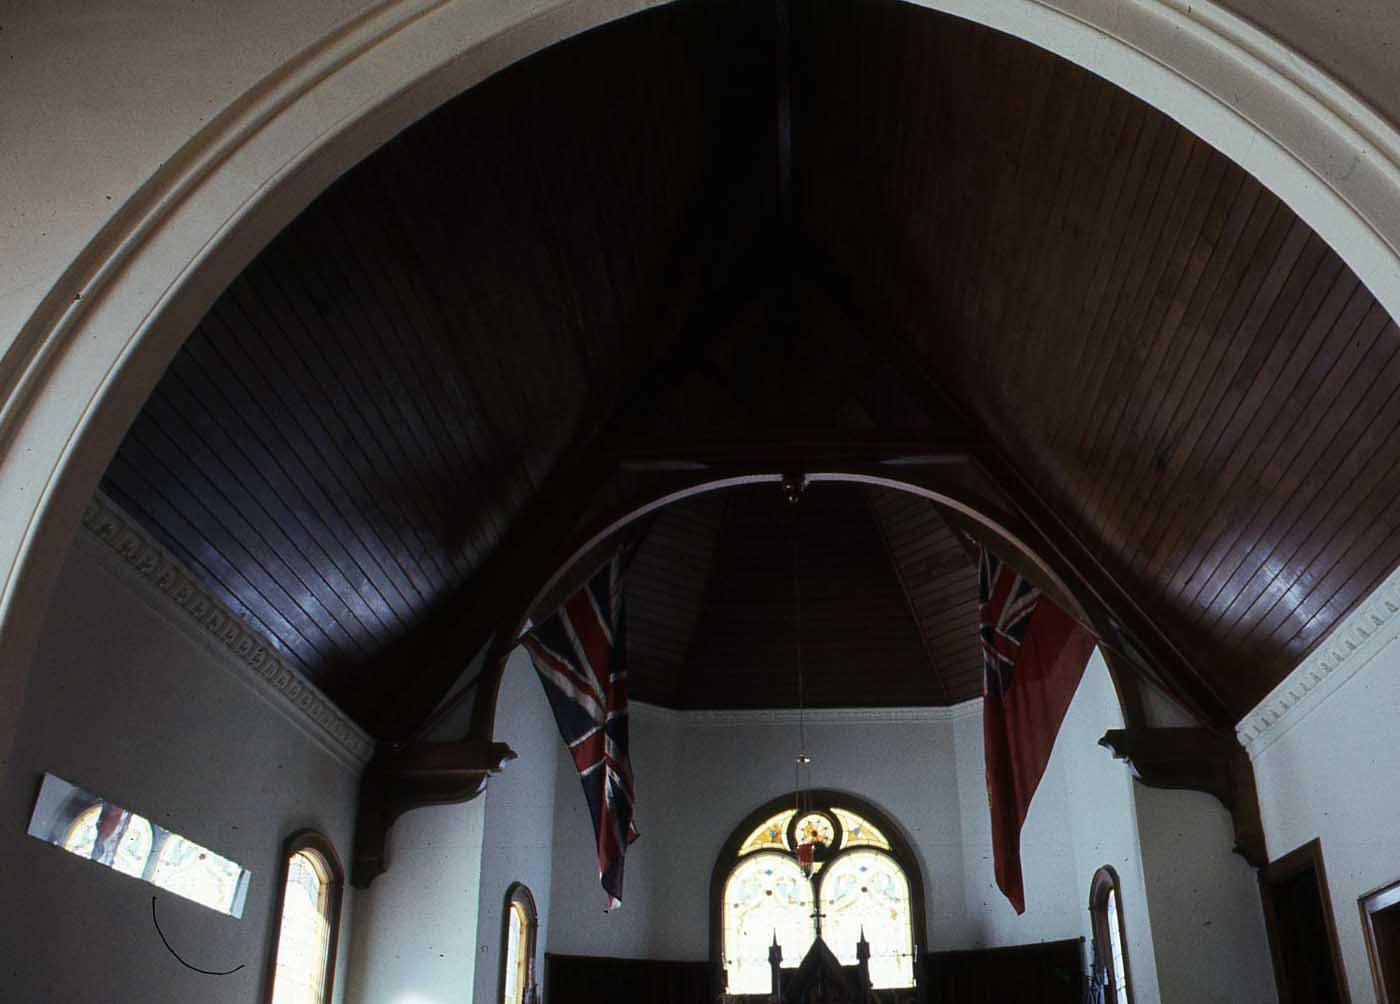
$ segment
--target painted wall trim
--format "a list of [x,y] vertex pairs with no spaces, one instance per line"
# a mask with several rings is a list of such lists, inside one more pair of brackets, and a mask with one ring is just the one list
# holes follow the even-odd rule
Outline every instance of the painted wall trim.
[[357,771],[367,763],[374,751],[374,740],[301,673],[278,657],[267,639],[211,596],[182,563],[150,539],[115,502],[98,492],[84,513],[79,545],[132,587],[134,592],[167,620],[210,650],[222,666],[342,764]]
[[[982,698],[976,698],[947,707],[908,707],[836,708],[807,709],[803,715],[806,724],[901,724],[946,723],[981,715]],[[716,726],[794,725],[799,722],[799,711],[794,708],[772,709],[698,710],[675,710],[635,700],[629,703],[631,711],[645,716],[689,725]]]
[[1343,686],[1400,635],[1400,569],[1397,569],[1361,604],[1339,623],[1309,655],[1236,726],[1237,737],[1252,759],[1256,759],[1275,742]]

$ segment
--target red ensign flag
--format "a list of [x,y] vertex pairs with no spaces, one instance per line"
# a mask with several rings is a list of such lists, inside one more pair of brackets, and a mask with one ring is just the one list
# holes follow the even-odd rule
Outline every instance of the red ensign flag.
[[997,884],[1020,915],[1025,909],[1020,853],[1020,833],[1033,796],[1045,770],[1057,734],[1095,645],[1095,639],[1037,588],[983,548],[979,560],[979,628],[984,664],[984,730],[986,773]]

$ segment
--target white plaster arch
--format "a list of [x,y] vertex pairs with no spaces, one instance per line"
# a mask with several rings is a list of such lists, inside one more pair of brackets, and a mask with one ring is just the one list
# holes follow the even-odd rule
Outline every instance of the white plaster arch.
[[[37,280],[50,292],[15,330],[1,331],[0,378],[0,759],[8,749],[23,701],[30,649],[81,511],[127,427],[183,339],[239,268],[331,180],[414,120],[494,71],[560,39],[655,4],[649,0],[381,0],[305,48],[218,111],[145,181],[72,260]],[[989,25],[1067,57],[1153,104],[1223,151],[1276,192],[1338,251],[1395,317],[1400,312],[1400,133],[1365,104],[1298,54],[1211,2],[1167,0],[921,0],[923,5]],[[253,38],[261,26],[242,22],[227,31]],[[23,200],[27,187],[18,184],[0,200]]]

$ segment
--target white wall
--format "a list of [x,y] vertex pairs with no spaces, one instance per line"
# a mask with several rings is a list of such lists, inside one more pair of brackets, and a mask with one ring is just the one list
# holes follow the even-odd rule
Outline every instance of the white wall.
[[[259,999],[274,930],[275,896],[283,841],[296,829],[313,828],[327,834],[348,867],[358,771],[338,760],[274,704],[238,676],[249,671],[215,648],[205,633],[111,552],[84,534],[65,565],[19,714],[18,739],[0,774],[0,962],[1,998],[17,1002],[239,1004]],[[228,917],[42,843],[24,833],[41,778],[48,770],[253,870],[243,918]],[[232,976],[210,977],[186,970],[166,951],[151,923],[151,895],[157,895],[161,925],[175,948],[192,964],[209,970],[246,966]]]
[[465,1004],[472,999],[476,970],[476,943],[485,804],[480,797],[464,804],[421,808],[402,815],[389,832],[389,869],[374,880],[368,890],[357,891],[346,1004]]
[[[979,703],[944,712],[813,712],[808,719],[809,746],[816,758],[811,785],[853,792],[882,807],[903,826],[919,860],[926,888],[930,950],[965,949],[1077,938],[1092,939],[1087,896],[1094,871],[1109,864],[1118,874],[1136,1004],[1272,1003],[1275,998],[1254,872],[1233,851],[1230,815],[1206,794],[1145,789],[1098,741],[1106,731],[1124,725],[1105,662],[1096,654],[1069,709],[1022,833],[1027,912],[1019,918],[994,884]],[[785,713],[681,714],[635,704],[632,722],[642,838],[628,854],[627,896],[620,912],[603,914],[589,822],[571,763],[560,753],[550,951],[565,954],[698,960],[708,958],[709,884],[718,849],[751,810],[791,788],[796,729]]]
[[[783,716],[685,714],[634,704],[632,718],[633,762],[637,777],[640,840],[628,851],[624,907],[605,916],[591,841],[591,826],[571,763],[561,756],[553,913],[549,950],[556,953],[695,960],[709,958],[708,908],[712,871],[721,846],[744,817],[764,803],[792,790],[797,727]],[[963,869],[952,730],[945,712],[873,712],[868,715],[850,712],[810,712],[807,743],[815,758],[809,785],[851,792],[885,809],[903,827],[918,856],[924,880],[930,944],[936,948],[963,944]]]
[[1254,763],[1269,856],[1272,860],[1315,838],[1320,840],[1352,1004],[1372,1004],[1376,1000],[1356,902],[1361,896],[1400,877],[1400,747],[1395,738],[1400,715],[1400,645],[1392,640],[1341,686],[1316,702],[1299,704],[1272,728],[1282,734],[1255,741]]
[[1087,909],[1090,880],[1099,866],[1113,865],[1122,883],[1130,957],[1143,959],[1134,974],[1135,998],[1141,1004],[1157,1000],[1150,925],[1145,908],[1133,785],[1129,771],[1096,743],[1107,729],[1123,727],[1121,716],[1105,663],[1096,651],[1072,702],[1023,827],[1021,849],[1027,912],[1018,917],[995,884],[985,781],[984,752],[981,715],[958,723],[958,764],[960,809],[965,846],[971,937],[966,947],[991,947],[1084,937],[1091,938]]
[[544,690],[524,650],[518,648],[509,660],[502,682],[495,719],[495,739],[508,743],[518,755],[501,773],[490,778],[484,796],[485,826],[482,850],[474,1000],[479,1004],[493,1004],[500,999],[500,987],[503,914],[506,890],[514,882],[523,882],[531,891],[539,916],[535,972],[542,985],[544,980],[543,949],[548,944],[554,844],[557,761],[562,744]]
[[545,946],[552,953],[636,958],[707,959],[708,945],[698,953],[676,954],[677,930],[690,928],[698,920],[690,914],[705,914],[704,900],[695,901],[694,907],[680,910],[666,900],[670,871],[674,868],[692,869],[695,862],[677,863],[675,855],[684,795],[675,784],[676,717],[673,713],[632,702],[629,733],[637,801],[636,824],[641,835],[626,854],[622,908],[604,913],[605,895],[599,883],[597,856],[591,821],[575,767],[555,733],[557,782],[554,824],[554,853],[550,930]]
[[[548,940],[553,866],[556,763],[562,745],[543,690],[523,649],[510,657],[501,683],[495,721],[495,738],[510,745],[519,756],[488,780],[485,792],[466,804],[416,809],[399,818],[390,831],[389,869],[358,895],[348,1004],[491,1004],[498,1000],[504,897],[511,882],[524,882],[534,896],[540,919],[537,975],[543,980],[543,947]],[[444,717],[433,737],[458,736],[470,718],[469,700]],[[477,675],[479,659],[469,667],[457,685]]]
[[1228,812],[1212,795],[1136,787],[1139,830],[1142,837],[1142,868],[1146,876],[1161,1000],[1173,1004],[1276,1004],[1277,996],[1255,870],[1232,851],[1234,825]]

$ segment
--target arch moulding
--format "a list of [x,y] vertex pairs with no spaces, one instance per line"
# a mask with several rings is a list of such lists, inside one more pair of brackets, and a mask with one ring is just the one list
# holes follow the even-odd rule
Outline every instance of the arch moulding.
[[[260,248],[333,179],[422,115],[493,72],[556,41],[655,4],[650,0],[382,0],[301,50],[235,99],[211,102],[212,117],[137,187],[115,184],[126,201],[69,262],[37,278],[48,295],[12,329],[0,332],[0,731],[0,755],[9,748],[23,703],[29,658],[57,574],[90,497],[122,436],[179,346],[219,293]],[[989,25],[1064,56],[1148,101],[1224,152],[1275,191],[1335,249],[1395,317],[1400,315],[1400,135],[1387,121],[1296,52],[1211,2],[1160,0],[922,0],[925,6]],[[61,212],[65,194],[38,178],[23,178],[5,191],[7,219]],[[165,27],[155,18],[149,31],[173,36],[163,53],[189,51],[175,18]],[[269,29],[252,13],[227,30],[253,40]],[[36,281],[19,267],[0,264],[0,283]],[[15,144],[56,142],[36,127],[35,136],[10,136]],[[164,109],[154,105],[141,111],[154,127]],[[137,144],[144,140],[139,119],[127,127]]]

